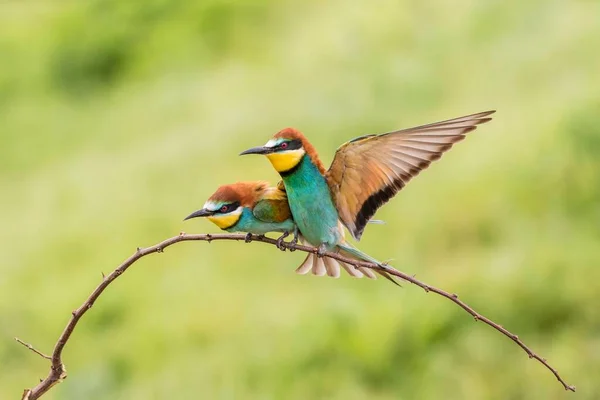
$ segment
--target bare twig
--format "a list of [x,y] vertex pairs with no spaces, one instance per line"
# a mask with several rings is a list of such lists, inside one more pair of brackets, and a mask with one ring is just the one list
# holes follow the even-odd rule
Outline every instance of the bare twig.
[[[51,360],[49,375],[33,388],[24,390],[22,400],[35,400],[44,394],[67,377],[66,369],[62,361],[62,353],[65,346],[82,316],[90,309],[98,298],[108,286],[134,263],[141,258],[152,253],[161,253],[168,247],[176,243],[184,241],[205,241],[209,242],[219,240],[242,241],[255,241],[273,245],[277,245],[277,240],[262,236],[238,234],[189,234],[181,233],[180,235],[170,238],[150,247],[144,248],[139,248],[115,270],[106,276],[79,308],[73,311],[70,319],[56,343],[51,358],[36,350],[31,346],[17,339],[23,345],[43,357]],[[543,358],[538,355],[522,342],[517,335],[513,334],[503,327],[477,312],[461,300],[457,296],[427,284],[412,276],[399,271],[385,264],[381,265],[359,261],[331,252],[325,252],[324,256],[330,257],[354,266],[381,270],[419,286],[427,292],[433,292],[450,300],[458,305],[475,318],[476,321],[481,321],[508,337],[523,349],[529,357],[537,360],[550,370],[566,390],[575,392],[575,386],[568,385],[554,368]],[[282,246],[291,250],[297,250],[317,254],[318,249],[297,244],[292,244],[284,242]]]
[[27,348],[40,356],[45,359],[49,360],[53,359],[51,357],[39,351],[32,346],[32,345],[25,342],[16,337],[14,339],[19,343]]

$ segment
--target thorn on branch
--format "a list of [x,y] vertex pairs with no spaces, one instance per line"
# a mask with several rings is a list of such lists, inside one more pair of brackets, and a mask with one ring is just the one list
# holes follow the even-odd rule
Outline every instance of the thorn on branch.
[[71,313],[74,318],[77,314],[77,310],[73,310]]
[[186,233],[182,231],[179,233],[180,238],[181,237],[182,237],[186,235]]
[[165,250],[161,247],[157,247],[156,252],[159,253],[163,253],[164,251]]
[[454,299],[458,299],[458,295],[455,293],[453,293],[452,296]]
[[105,279],[106,277],[104,273],[104,272],[101,271],[102,278]]
[[139,247],[137,247],[136,250],[137,253],[140,253],[141,252],[141,248]]
[[206,234],[206,239],[207,237],[206,241],[210,244],[211,243],[213,239],[212,240],[212,235],[210,234]]

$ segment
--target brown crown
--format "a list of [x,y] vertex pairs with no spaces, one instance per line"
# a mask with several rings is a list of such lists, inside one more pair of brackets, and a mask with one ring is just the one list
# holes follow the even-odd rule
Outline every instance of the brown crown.
[[269,187],[269,183],[264,181],[251,181],[247,182],[237,182],[237,183],[220,186],[214,194],[208,199],[212,201],[217,201],[234,202],[239,201],[242,206],[247,207],[253,207],[256,203],[263,195]]

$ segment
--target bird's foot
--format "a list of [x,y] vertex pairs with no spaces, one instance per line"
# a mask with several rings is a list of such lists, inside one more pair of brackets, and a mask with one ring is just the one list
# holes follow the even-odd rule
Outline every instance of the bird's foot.
[[291,234],[287,231],[286,231],[277,239],[276,244],[277,248],[281,250],[281,251],[285,251],[286,249],[286,247],[282,244],[284,243],[284,239],[288,237]]
[[252,240],[252,233],[247,233],[245,237],[245,243],[250,243]]
[[319,246],[317,249],[317,253],[316,253],[319,258],[322,258],[326,252],[327,251],[326,246],[324,243],[320,245]]
[[295,247],[298,243],[299,235],[298,237],[298,232],[297,228],[294,232],[294,236],[292,240],[289,243],[291,247],[289,249],[290,252],[296,251]]

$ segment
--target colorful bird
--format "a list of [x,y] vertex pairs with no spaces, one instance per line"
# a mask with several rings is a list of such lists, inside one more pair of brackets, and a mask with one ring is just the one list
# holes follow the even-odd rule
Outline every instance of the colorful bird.
[[[282,236],[278,238],[278,248],[283,249],[281,241],[291,233],[295,234],[293,244],[298,241],[298,231],[292,217],[283,183],[279,183],[277,187],[270,187],[268,182],[260,181],[249,181],[221,186],[206,202],[203,208],[189,215],[185,220],[198,217],[206,217],[221,229],[231,232],[246,232],[259,235],[263,235],[270,232],[283,232]],[[315,265],[314,271],[316,275],[322,275],[339,276],[340,265],[351,275],[359,278],[365,276],[375,279],[374,273],[367,268],[357,268],[327,257],[319,258],[310,255],[310,268],[298,269],[297,272],[305,274]],[[304,239],[300,235],[300,241],[306,243]]]
[[285,191],[282,187],[270,187],[269,182],[259,181],[250,181],[220,186],[216,192],[209,198],[201,209],[189,215],[185,220],[197,217],[206,217],[221,229],[231,232],[247,232],[261,235],[271,232],[283,232],[287,235],[297,231],[296,226],[292,218]]
[[[308,243],[319,248],[319,255],[326,251],[335,251],[359,260],[378,263],[383,270],[386,266],[346,242],[343,226],[345,226],[356,240],[360,240],[367,223],[379,208],[388,201],[415,176],[443,154],[480,124],[490,121],[489,115],[496,111],[488,111],[458,118],[377,135],[367,135],[356,138],[339,147],[330,167],[327,171],[319,158],[315,149],[302,133],[292,128],[283,129],[263,146],[252,148],[240,154],[264,154],[282,178],[293,218],[301,234]],[[320,274],[317,258],[309,256],[298,272],[312,268],[314,273]],[[376,270],[388,278],[384,272]]]

